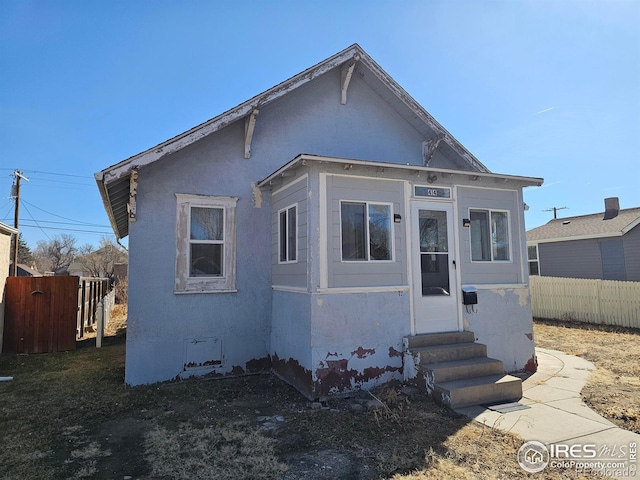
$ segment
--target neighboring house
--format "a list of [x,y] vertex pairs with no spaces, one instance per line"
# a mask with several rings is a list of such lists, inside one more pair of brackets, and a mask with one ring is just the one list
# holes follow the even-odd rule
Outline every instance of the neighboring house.
[[[420,375],[411,341],[424,333],[472,331],[499,362],[500,373],[535,366],[525,247],[523,186],[540,186],[542,179],[491,173],[356,44],[228,111],[161,144],[95,174],[116,237],[129,237],[129,295],[125,383],[135,385],[205,374],[216,376],[272,370],[312,399],[395,380],[413,380]],[[475,285],[479,304],[463,307],[461,288]]]
[[[9,268],[11,255],[11,235],[18,235],[18,230],[0,222],[0,272],[9,272]],[[5,287],[7,275],[1,274],[0,277],[0,354],[2,351],[3,337],[4,327]]]
[[618,197],[605,198],[605,212],[550,220],[547,224],[530,230],[526,233],[530,274],[547,276],[577,278],[629,281],[640,281],[640,207],[620,210]]
[[60,267],[54,271],[54,276],[69,276],[90,277],[91,273],[87,271],[86,267],[84,265],[81,261],[73,260],[70,264]]
[[[17,276],[21,277],[26,276],[32,277],[36,277],[43,276],[34,268],[32,268],[25,264],[17,263]],[[13,262],[10,262],[9,268],[9,272],[13,271],[12,270]]]

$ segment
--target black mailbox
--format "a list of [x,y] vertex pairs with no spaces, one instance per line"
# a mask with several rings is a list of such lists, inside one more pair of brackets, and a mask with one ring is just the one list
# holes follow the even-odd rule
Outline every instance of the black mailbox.
[[477,289],[472,286],[463,286],[462,289],[462,301],[463,305],[475,305],[478,303],[477,298]]

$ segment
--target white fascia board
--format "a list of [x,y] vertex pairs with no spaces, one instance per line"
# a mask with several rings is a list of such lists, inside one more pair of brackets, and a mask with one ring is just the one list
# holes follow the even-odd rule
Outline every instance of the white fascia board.
[[311,161],[338,164],[345,164],[369,167],[381,167],[387,169],[407,170],[412,171],[429,172],[485,178],[491,178],[501,180],[513,180],[525,186],[541,186],[543,182],[543,178],[532,177],[528,177],[471,171],[437,168],[412,165],[368,161],[301,154],[264,179],[257,183],[258,187],[263,187],[271,181],[285,173],[288,169],[295,168],[299,162]]
[[16,229],[5,224],[1,222],[0,223],[0,232],[4,233],[8,235],[14,234],[18,234],[18,229]]
[[623,235],[626,234],[634,228],[639,225],[640,225],[640,217],[638,217],[638,218],[621,230]]

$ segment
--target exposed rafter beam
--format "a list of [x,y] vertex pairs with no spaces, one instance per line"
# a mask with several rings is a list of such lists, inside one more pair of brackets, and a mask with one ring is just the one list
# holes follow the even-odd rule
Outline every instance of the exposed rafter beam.
[[344,105],[347,103],[347,92],[356,64],[360,59],[360,55],[355,55],[351,61],[344,64],[341,69],[341,104]]
[[255,126],[256,118],[259,113],[259,109],[253,109],[251,113],[245,118],[245,128],[244,151],[244,158],[249,159],[251,155],[251,144]]

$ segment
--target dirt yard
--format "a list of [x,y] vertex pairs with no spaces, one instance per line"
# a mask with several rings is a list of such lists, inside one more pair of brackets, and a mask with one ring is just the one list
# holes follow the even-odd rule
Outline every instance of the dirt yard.
[[627,430],[640,433],[640,330],[629,329],[572,322],[546,321],[539,320],[534,323],[535,342],[537,346],[561,351],[584,358],[592,362],[598,368],[592,374],[581,393],[585,403],[612,422]]
[[[400,387],[375,393],[382,402],[363,392],[360,396],[314,405],[285,383],[268,374],[233,379],[188,381],[126,389],[123,384],[125,349],[123,336],[106,337],[103,349],[93,348],[94,340],[87,340],[74,352],[40,355],[0,357],[0,376],[14,376],[14,380],[0,383],[0,479],[46,479],[75,478],[110,479],[277,479],[288,480],[392,478],[396,480],[447,479],[530,478],[516,463],[516,452],[523,442],[516,437],[484,427],[436,405],[424,396]],[[571,478],[571,472],[553,472],[543,478]]]

